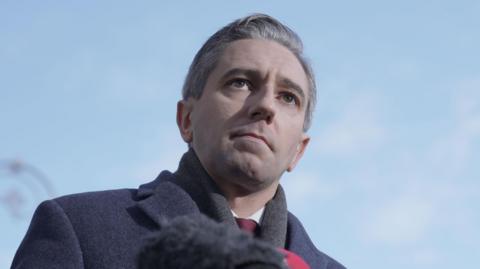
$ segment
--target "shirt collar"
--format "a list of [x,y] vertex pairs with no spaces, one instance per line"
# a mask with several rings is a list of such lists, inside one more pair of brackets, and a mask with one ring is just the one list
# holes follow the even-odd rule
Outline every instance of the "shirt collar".
[[[250,216],[245,219],[249,219],[253,220],[259,224],[261,223],[261,218],[262,218],[265,207],[260,208],[260,209]],[[231,209],[230,209],[232,213],[235,218],[239,218],[239,216]]]

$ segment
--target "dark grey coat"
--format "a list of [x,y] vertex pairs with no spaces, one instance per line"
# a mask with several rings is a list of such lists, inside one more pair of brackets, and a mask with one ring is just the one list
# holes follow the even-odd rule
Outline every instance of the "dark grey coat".
[[[164,218],[169,219],[179,216],[202,212],[196,200],[177,184],[171,181],[175,175],[164,170],[155,181],[142,185],[137,189],[125,189],[76,194],[62,197],[41,203],[35,212],[31,223],[26,235],[19,248],[12,263],[12,268],[93,268],[97,269],[104,268],[135,268],[137,255],[144,242],[144,238],[154,231],[158,231]],[[344,267],[334,260],[316,249],[298,219],[288,212],[285,248],[299,255],[314,269],[340,269]]]

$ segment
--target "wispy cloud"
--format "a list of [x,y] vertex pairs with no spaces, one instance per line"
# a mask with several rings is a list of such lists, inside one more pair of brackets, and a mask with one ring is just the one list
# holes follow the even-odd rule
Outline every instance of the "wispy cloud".
[[318,202],[333,199],[342,192],[341,186],[335,182],[323,180],[321,176],[317,173],[313,173],[312,171],[302,171],[302,172],[291,174],[286,174],[282,179],[281,183],[285,190],[289,203],[292,207],[301,208],[305,205],[310,203],[313,201]]
[[155,152],[155,156],[148,160],[137,165],[132,168],[131,175],[137,182],[144,183],[154,179],[161,171],[166,170],[174,171],[177,169],[179,161],[184,153],[188,150],[187,144],[182,141],[178,132],[175,126],[171,126],[168,132],[163,129],[159,131],[158,137],[154,137],[149,141],[145,141],[145,148],[159,148]]
[[410,255],[405,255],[412,259],[412,262],[420,268],[437,268],[441,264],[442,260],[441,254],[436,250],[434,248],[428,247],[424,247],[426,248],[420,248],[412,250],[411,251]]
[[[478,149],[480,149],[480,79],[472,79],[459,82],[457,86],[452,91],[452,113],[454,121],[450,129],[445,130],[438,140],[434,141],[429,152],[429,161],[432,166],[432,169],[437,168],[443,173],[451,177],[463,175],[469,167],[475,167],[474,161],[480,161],[480,155],[478,155]],[[477,176],[480,176],[480,172],[477,170]]]
[[406,193],[392,199],[384,201],[378,204],[373,206],[369,209],[369,213],[364,220],[364,232],[362,235],[366,241],[390,245],[398,245],[415,243],[424,238],[429,229],[432,224],[434,216],[437,210],[435,202],[428,198],[416,193]]
[[386,130],[383,125],[382,127],[379,108],[379,97],[372,94],[356,95],[344,106],[344,110],[342,114],[323,130],[319,133],[317,151],[323,154],[344,155],[349,155],[362,151],[375,149],[383,143],[386,137]]
[[406,179],[405,183],[395,184],[394,189],[383,188],[384,194],[371,194],[367,202],[360,203],[364,209],[356,208],[362,217],[357,228],[356,235],[365,247],[377,248],[403,251],[404,257],[417,266],[428,268],[451,258],[447,247],[476,247],[476,242],[480,239],[480,235],[477,230],[479,221],[478,207],[467,205],[478,203],[480,196],[477,190],[472,190],[475,186],[462,186],[453,182],[436,182],[434,178],[421,178],[410,180]]
[[381,178],[374,179],[377,185],[376,190],[362,205],[365,217],[358,231],[358,235],[365,244],[401,249],[407,247],[412,262],[418,265],[432,266],[446,259],[445,246],[469,246],[480,237],[477,229],[480,218],[477,205],[480,200],[480,186],[478,181],[468,179],[478,179],[480,172],[476,164],[480,158],[478,151],[480,139],[480,80],[468,80],[460,83],[452,91],[452,105],[445,108],[445,116],[452,118],[451,128],[441,130],[437,139],[428,140],[422,151],[412,146],[403,146],[398,155],[392,155],[388,173]]
[[318,171],[295,173],[281,183],[286,187],[290,202],[294,201],[299,209],[307,204],[320,204],[330,197],[339,209],[338,197],[348,197],[354,204],[344,205],[342,210],[351,210],[352,215],[335,217],[350,224],[354,231],[352,235],[362,246],[391,253],[401,250],[409,265],[418,268],[434,268],[458,256],[449,252],[453,248],[475,248],[476,241],[480,240],[480,234],[477,230],[480,223],[480,184],[476,179],[480,178],[480,171],[477,164],[480,160],[480,79],[471,79],[457,83],[451,90],[450,105],[439,111],[435,122],[423,125],[417,124],[421,118],[411,118],[416,123],[409,126],[409,118],[402,119],[401,125],[394,125],[389,122],[389,110],[378,93],[351,96],[346,103],[341,106],[345,108],[338,117],[322,123],[326,126],[316,134],[315,154],[323,158],[336,157],[341,160],[350,160],[338,165],[339,169],[349,168],[344,171],[332,172],[335,168]]

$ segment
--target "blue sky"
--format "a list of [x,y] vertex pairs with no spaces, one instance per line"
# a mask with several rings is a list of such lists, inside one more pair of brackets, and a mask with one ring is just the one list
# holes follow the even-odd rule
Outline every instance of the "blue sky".
[[[276,17],[298,32],[305,44],[305,51],[314,67],[319,89],[318,105],[310,134],[312,141],[297,169],[282,179],[289,201],[289,207],[303,222],[318,247],[351,268],[474,268],[479,266],[480,240],[480,106],[480,1],[370,1],[184,1],[167,4],[157,1],[24,1],[1,1],[0,9],[0,160],[17,159],[38,167],[49,177],[57,196],[77,192],[137,186],[152,179],[163,169],[173,170],[186,147],[180,138],[175,123],[175,109],[185,74],[194,54],[209,35],[228,22],[253,12],[264,12]],[[7,268],[27,228],[35,206],[49,195],[27,173],[13,174],[3,168],[0,172],[0,267]],[[14,215],[5,200],[15,189],[24,201]]]

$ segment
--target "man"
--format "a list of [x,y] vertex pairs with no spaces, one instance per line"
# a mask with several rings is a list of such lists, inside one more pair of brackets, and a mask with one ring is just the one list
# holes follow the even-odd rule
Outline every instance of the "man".
[[189,150],[181,159],[178,170],[174,173],[163,171],[155,181],[140,186],[138,190],[128,189],[71,195],[44,202],[38,207],[26,236],[18,250],[12,268],[135,268],[136,256],[146,237],[153,231],[161,230],[162,222],[179,216],[201,213],[219,222],[232,226],[249,224],[256,237],[278,248],[283,248],[299,255],[314,269],[344,267],[315,248],[299,221],[287,209],[284,193],[279,183],[282,173],[293,170],[301,158],[309,141],[307,134],[315,103],[315,84],[312,71],[302,55],[302,42],[293,31],[267,15],[258,14],[237,20],[221,29],[208,39],[195,57],[187,75],[183,90],[183,99],[177,104],[177,122],[183,140],[188,144]]

